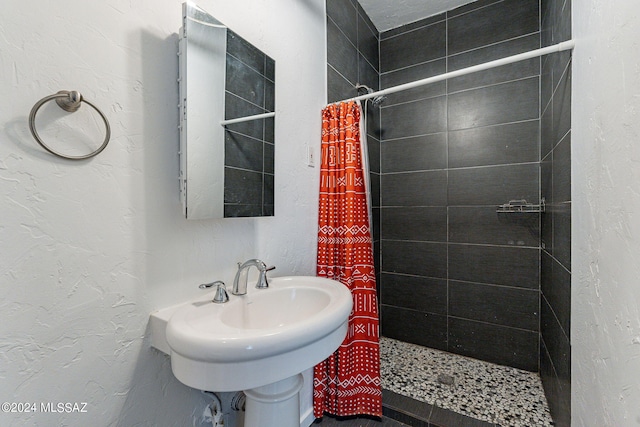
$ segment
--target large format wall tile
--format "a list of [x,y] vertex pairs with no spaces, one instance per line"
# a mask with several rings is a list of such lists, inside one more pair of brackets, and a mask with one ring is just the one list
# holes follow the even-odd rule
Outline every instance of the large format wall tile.
[[525,248],[454,244],[450,244],[448,253],[449,273],[449,279],[481,283],[501,285],[539,290],[539,248]]
[[390,174],[384,174],[381,179],[382,206],[446,206],[447,202],[447,172],[443,170],[431,171]]
[[[358,78],[357,83],[365,85],[371,88],[375,91],[379,90],[379,75],[377,71],[373,67],[365,58],[362,54],[358,54]],[[378,109],[376,108],[375,114],[378,115]]]
[[384,336],[441,350],[447,350],[447,317],[443,315],[439,315],[425,312],[392,306],[384,305],[381,306],[381,328]]
[[538,328],[539,294],[536,290],[453,281],[449,280],[448,314],[452,316],[523,329],[537,332]]
[[327,51],[327,60],[330,65],[343,76],[354,85],[357,83],[358,75],[358,56],[356,47],[349,41],[347,37],[330,18],[327,23],[327,44],[333,47]]
[[[326,0],[326,14],[345,35],[351,44],[357,45],[357,11],[356,9],[350,0]],[[332,43],[330,47],[335,47]]]
[[414,171],[421,171],[435,169],[446,169],[447,165],[447,137],[446,133],[435,134],[404,138],[391,141],[386,141],[382,146],[382,173]]
[[538,203],[539,181],[539,167],[537,163],[521,164],[450,170],[448,175],[449,185],[448,201],[450,206],[471,205],[497,205],[509,202],[511,200],[524,199],[532,203]]
[[[381,109],[381,244],[383,276],[381,280],[382,306],[414,313],[424,311],[435,314],[433,306],[424,301],[424,294],[413,299],[408,292],[435,292],[447,277],[447,309],[446,314],[448,321],[449,351],[533,370],[538,368],[540,228],[542,214],[510,215],[496,214],[496,206],[517,198],[538,204],[540,196],[540,59],[533,59],[390,95]],[[446,63],[446,70],[455,70],[535,49],[540,46],[538,0],[481,0],[447,13],[381,34],[381,87],[389,87],[439,74]],[[434,37],[431,32],[439,26],[444,33]],[[442,41],[448,44],[448,52],[442,50]]]
[[534,119],[529,121],[454,131],[449,132],[448,139],[448,162],[450,168],[534,162],[539,161],[539,121]]
[[[570,301],[570,173],[570,111],[571,93],[570,53],[562,53],[514,64],[387,96],[382,108],[370,115],[368,133],[375,137],[370,158],[374,163],[372,188],[376,202],[375,219],[377,262],[381,301],[382,334],[499,363],[534,370],[540,368],[557,426],[570,426],[570,383],[568,372]],[[571,0],[543,0],[541,11],[537,0],[480,0],[445,13],[376,36],[370,21],[358,5],[349,0],[327,0],[331,40],[346,44],[333,53],[329,47],[328,96],[333,101],[355,96],[354,83],[378,87],[389,87],[538,48],[570,38]],[[548,200],[547,213],[515,216],[494,213],[496,205],[518,197],[537,203],[541,194]],[[537,314],[535,304],[540,279],[545,307]],[[542,325],[543,345],[539,345],[536,329],[537,315]],[[540,274],[539,237],[540,231],[545,241]],[[380,55],[373,45],[379,39]]]
[[355,87],[330,65],[327,65],[327,101],[331,103],[356,96],[357,94]]
[[447,130],[447,98],[444,96],[443,96],[399,104],[389,107],[385,107],[382,116],[382,132],[384,140],[443,132]]
[[[446,23],[442,21],[437,23],[419,28],[408,32],[399,37],[397,36],[380,40],[380,58],[381,72],[385,72],[441,58],[446,56]],[[424,43],[426,39],[429,43]]]
[[448,101],[448,122],[450,130],[463,129],[497,124],[536,119],[539,117],[539,76],[472,90],[460,92],[450,95]]
[[543,340],[541,340],[540,347],[540,375],[549,407],[550,412],[554,421],[554,425],[560,427],[571,427],[571,385],[570,381],[560,380],[557,375],[550,356]]
[[[403,84],[408,83],[442,74],[446,72],[447,62],[443,57],[435,60],[391,71],[380,75],[380,84],[382,89],[385,89]],[[388,95],[384,103],[384,108],[396,104],[425,98],[438,96],[446,94],[447,81],[442,81],[405,90]]]
[[566,336],[570,338],[570,319],[571,297],[571,273],[556,260],[549,255],[547,251],[542,251],[541,260],[541,291],[558,321]]
[[540,214],[531,213],[523,214],[517,214],[497,213],[495,206],[449,206],[448,211],[448,241],[452,243],[469,243],[495,245],[502,245],[539,247],[539,226]]
[[552,203],[561,203],[571,200],[571,132],[568,132],[553,150],[552,185]]
[[448,351],[476,358],[494,363],[506,365],[531,371],[538,371],[538,332],[529,331],[452,317],[449,317],[448,327],[449,333]]
[[225,182],[230,184],[225,186],[224,197],[225,204],[230,204],[249,205],[254,204],[260,206],[263,195],[263,174],[259,172],[247,171],[225,167]]
[[265,107],[265,80],[263,75],[256,70],[245,64],[228,53],[226,59],[226,81],[225,86],[226,90],[231,92],[252,103],[262,107]]
[[227,32],[227,51],[232,55],[261,74],[265,74],[265,54],[260,50],[229,29]]
[[451,18],[474,11],[504,0],[477,0],[467,4],[446,12],[447,17]]
[[557,142],[561,140],[571,128],[571,64],[569,64],[559,83],[554,93],[552,102],[553,104],[553,140]]
[[446,242],[447,238],[447,207],[383,207],[381,210],[381,222],[384,233],[385,239],[396,240],[405,240],[428,241]]
[[501,41],[539,31],[539,0],[506,0],[503,2],[497,3],[478,10],[472,13],[462,15],[448,19],[448,51],[450,55],[488,45]]
[[553,239],[552,254],[561,264],[568,268],[571,266],[571,202],[563,202],[555,205],[552,213],[553,231]]
[[[227,131],[225,134],[225,165],[231,167],[255,171],[262,172],[264,163],[263,156],[263,150],[265,145],[263,141],[232,132]],[[273,173],[273,169],[269,172]]]
[[543,337],[544,344],[548,351],[558,378],[563,382],[569,382],[571,370],[570,349],[569,339],[564,333],[553,314],[549,305],[545,298],[541,299],[541,333]]
[[[543,246],[541,265],[541,339],[540,362],[541,377],[553,419],[557,426],[567,427],[571,425],[570,331],[571,305],[571,68],[571,51],[546,55],[542,60],[543,65],[541,79],[541,119],[542,194],[548,201],[547,212],[543,215],[541,235]],[[571,0],[543,0],[541,4],[542,22],[542,45],[546,46],[571,39]]]
[[358,13],[358,22],[357,26],[358,36],[357,46],[358,50],[368,62],[377,72],[379,68],[379,58],[378,37],[377,33],[372,30],[373,24],[368,23],[365,17]]
[[469,74],[449,80],[447,88],[448,93],[453,93],[475,88],[483,87],[520,79],[533,76],[538,76],[540,71],[539,58],[535,58],[506,65],[479,72]]
[[382,266],[383,272],[422,276],[434,278],[447,278],[447,245],[442,243],[404,241],[396,241],[382,240],[383,264]]
[[[230,119],[264,113],[264,109],[254,104],[247,101],[236,95],[226,91],[225,96],[225,118]],[[264,122],[261,120],[253,120],[225,126],[227,130],[246,135],[258,139],[262,139],[264,135]]]
[[381,273],[381,280],[383,296],[386,305],[401,307],[436,314],[447,315],[447,281],[444,279],[438,279],[387,273]]
[[435,15],[413,22],[407,24],[393,29],[388,30],[380,34],[380,41],[384,40],[413,31],[420,28],[434,24],[440,22],[444,22],[446,19],[446,13],[445,12]]
[[[453,71],[510,56],[530,51],[540,47],[539,33],[535,33],[529,35],[507,40],[501,42],[458,54],[448,56],[447,61],[449,71]],[[448,80],[453,84],[458,79],[462,80],[474,78],[476,74],[482,74],[483,72],[469,74],[465,77],[460,77]],[[453,88],[449,88],[450,91],[455,91],[455,83]]]

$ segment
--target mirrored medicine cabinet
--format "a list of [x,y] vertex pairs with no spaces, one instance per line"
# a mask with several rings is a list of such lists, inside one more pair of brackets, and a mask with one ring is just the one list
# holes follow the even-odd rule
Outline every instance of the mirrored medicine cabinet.
[[274,181],[275,61],[250,43],[193,3],[184,3],[182,7],[183,20],[179,40],[180,146],[180,189],[183,211],[187,219],[274,216]]

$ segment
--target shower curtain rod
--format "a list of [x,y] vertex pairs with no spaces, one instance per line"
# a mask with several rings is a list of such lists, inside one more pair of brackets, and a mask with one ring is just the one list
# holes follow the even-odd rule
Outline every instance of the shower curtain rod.
[[460,76],[516,62],[557,52],[573,49],[575,45],[573,39],[554,45],[515,55],[484,63],[454,71],[431,77],[407,83],[370,93],[336,102],[342,102],[362,100],[373,98],[379,96],[386,95],[405,90]]

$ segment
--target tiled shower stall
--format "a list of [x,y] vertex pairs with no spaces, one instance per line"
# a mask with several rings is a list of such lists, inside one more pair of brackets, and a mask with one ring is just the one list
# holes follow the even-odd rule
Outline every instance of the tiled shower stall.
[[[570,425],[570,339],[571,133],[571,54],[563,53],[528,60],[389,95],[380,108],[367,104],[368,136],[374,212],[374,233],[383,336],[540,373],[556,425]],[[551,45],[571,38],[571,0],[480,0],[454,10],[380,33],[355,0],[327,0],[328,74],[328,102],[354,97],[357,82],[382,89]],[[545,213],[497,214],[496,206],[516,199],[546,204]]]

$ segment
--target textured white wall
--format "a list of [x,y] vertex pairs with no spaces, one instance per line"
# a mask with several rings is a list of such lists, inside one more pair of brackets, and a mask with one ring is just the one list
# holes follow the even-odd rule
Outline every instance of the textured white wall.
[[[256,256],[278,266],[277,274],[314,274],[318,170],[304,166],[305,143],[320,144],[320,111],[325,99],[324,0],[201,0],[201,6],[275,59],[277,84],[276,157],[276,218],[214,220],[189,222],[181,217],[178,194],[177,38],[181,12],[180,0],[59,0],[52,2],[27,0],[3,2],[0,22],[0,193],[0,402],[88,402],[88,414],[0,414],[0,426],[48,425],[153,426],[200,425],[205,399],[173,378],[167,358],[149,347],[146,327],[150,311],[198,295],[197,284],[215,279],[232,281],[236,262]],[[112,125],[112,141],[103,153],[91,160],[75,163],[52,157],[38,146],[27,131],[27,116],[36,100],[62,89],[77,89],[106,113]],[[101,130],[84,108],[63,125],[50,127],[43,136],[73,139],[79,129],[99,136]],[[42,110],[43,120],[57,114],[57,106]]]
[[574,36],[575,40],[572,119],[573,214],[572,371],[572,402],[573,426],[640,426],[640,32],[640,4],[636,1],[579,0],[573,2]]

